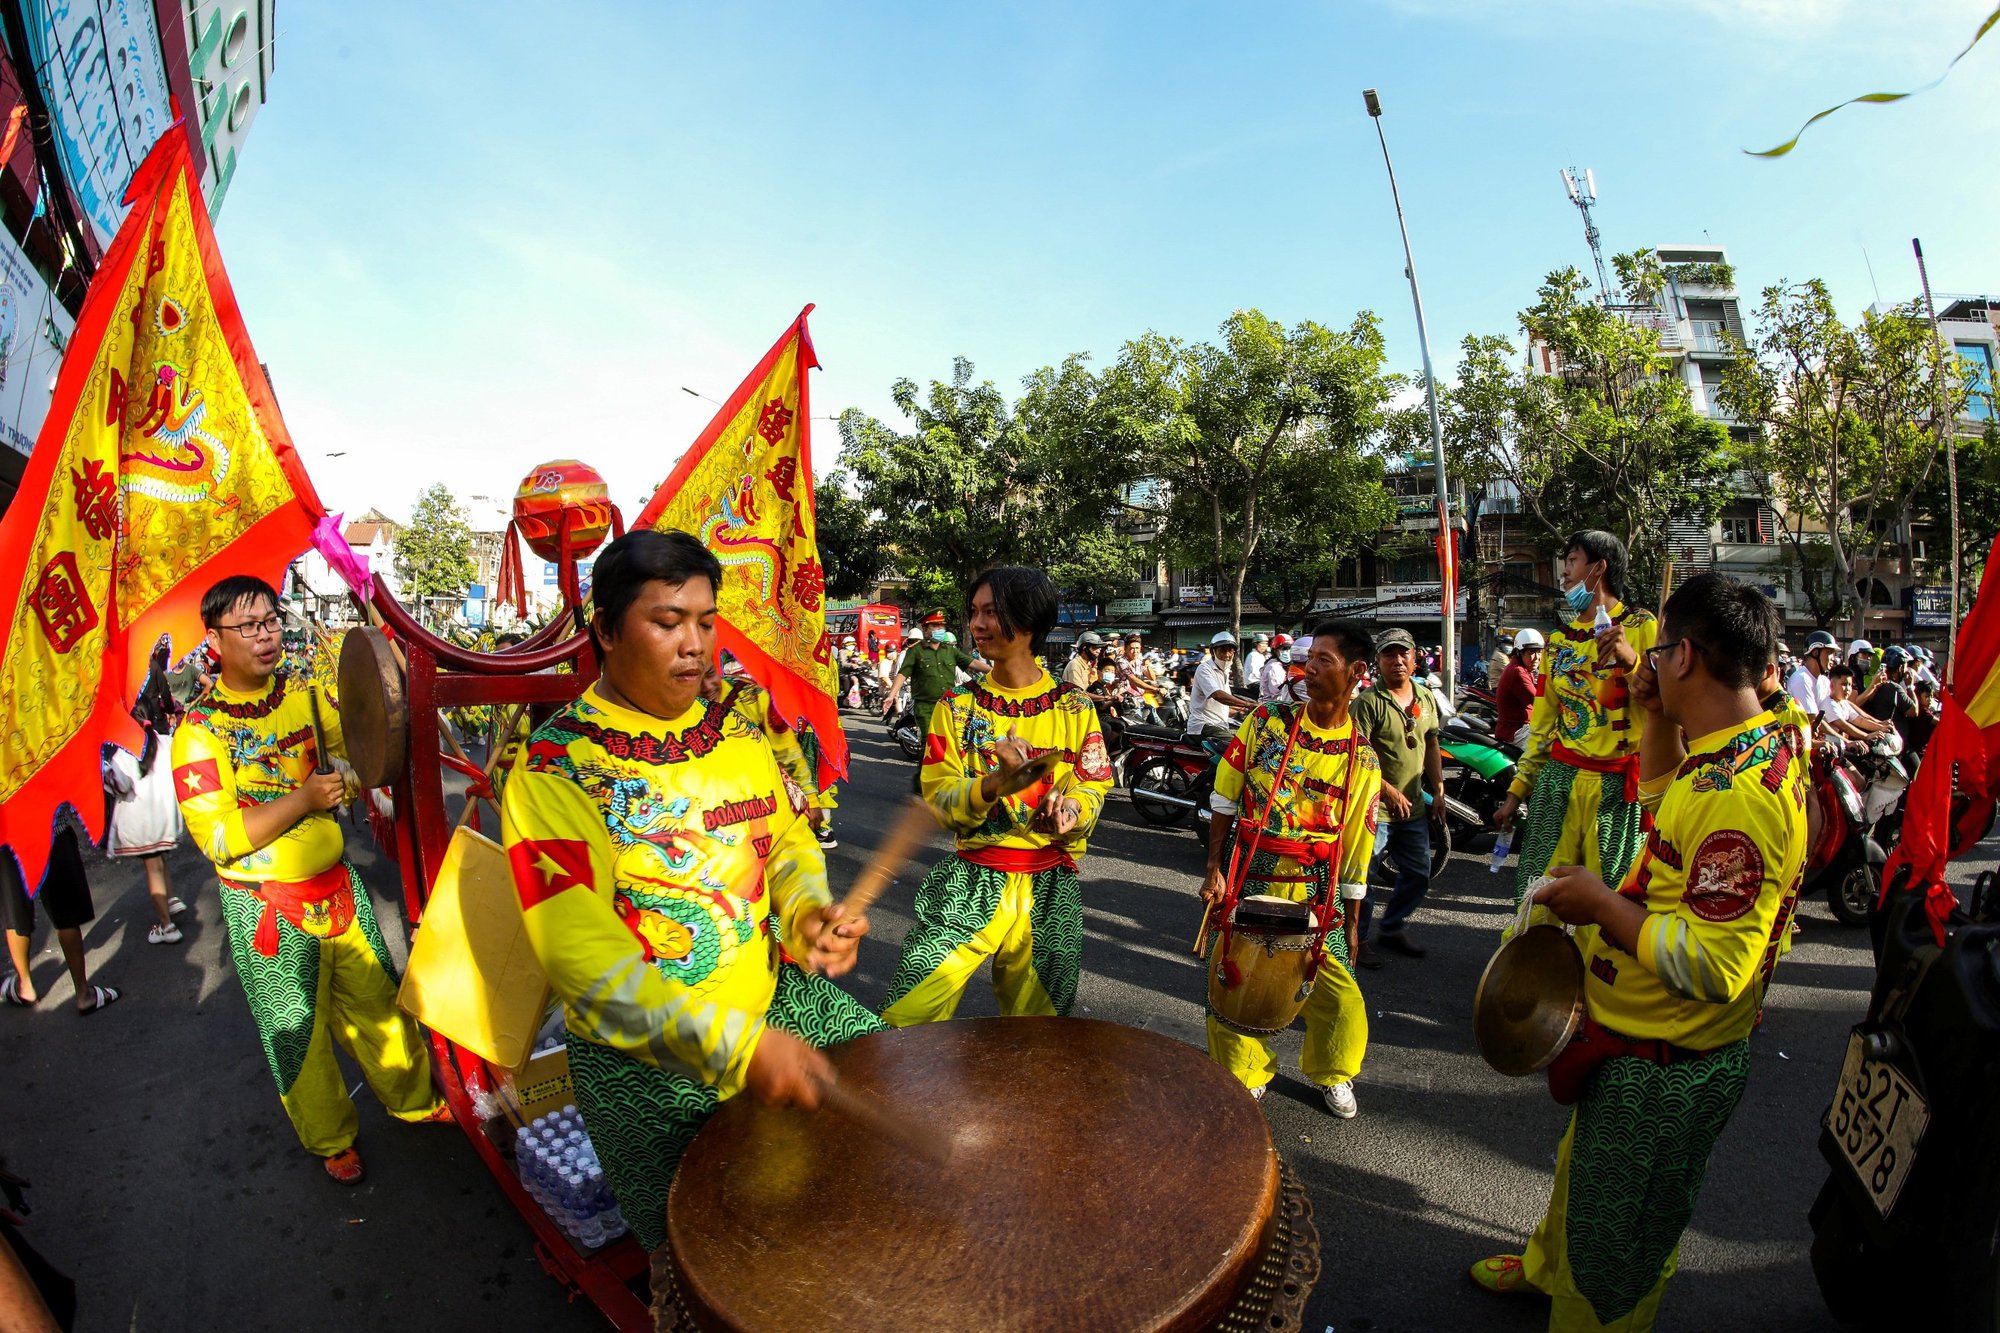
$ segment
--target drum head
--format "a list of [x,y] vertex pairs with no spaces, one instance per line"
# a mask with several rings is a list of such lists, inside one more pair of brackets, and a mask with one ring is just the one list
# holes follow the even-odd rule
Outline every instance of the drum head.
[[407,753],[408,714],[405,678],[387,638],[378,628],[362,627],[349,630],[342,641],[338,672],[340,716],[348,760],[363,786],[380,787],[393,783],[402,773]]
[[741,1095],[726,1102],[689,1145],[670,1191],[667,1226],[679,1298],[698,1328],[926,1330],[1208,1329],[1247,1287],[1275,1221],[1279,1163],[1262,1113],[1230,1075],[1193,1047],[1149,1031],[1081,1018],[992,1018],[928,1024],[864,1036],[828,1052],[844,1084],[930,1126],[953,1144],[950,1164],[933,1166],[838,1114],[770,1108]]
[[1543,1069],[1557,1056],[1579,1027],[1585,1010],[1583,957],[1568,932],[1556,926],[1536,924],[1499,947],[1486,967],[1474,1002],[1474,1032],[1482,1056],[1496,1072],[1519,1077]]
[[1272,895],[1252,895],[1240,899],[1233,918],[1233,925],[1239,929],[1275,931],[1285,933],[1308,933],[1311,928],[1310,910],[1306,903]]

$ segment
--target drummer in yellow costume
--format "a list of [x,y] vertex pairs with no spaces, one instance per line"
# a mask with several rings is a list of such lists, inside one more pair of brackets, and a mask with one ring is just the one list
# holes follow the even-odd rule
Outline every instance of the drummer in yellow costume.
[[[1244,894],[1267,894],[1316,903],[1339,916],[1326,938],[1326,953],[1305,1006],[1301,1072],[1321,1090],[1331,1114],[1351,1119],[1359,1108],[1351,1084],[1360,1072],[1369,1034],[1365,1006],[1350,965],[1369,864],[1374,856],[1381,774],[1373,747],[1356,733],[1347,711],[1356,683],[1374,657],[1372,637],[1356,622],[1330,622],[1314,629],[1305,668],[1306,703],[1262,703],[1245,718],[1218,767],[1211,799],[1212,823],[1203,896],[1212,906],[1224,901],[1231,829],[1248,862]],[[1210,1014],[1207,1022],[1209,1053],[1259,1098],[1277,1071],[1268,1042],[1232,1031]]]
[[[882,1018],[895,1027],[951,1018],[972,973],[990,956],[999,1007],[1005,1015],[1069,1015],[1076,996],[1082,941],[1082,906],[1075,868],[1113,780],[1094,707],[1086,693],[1053,680],[1035,659],[1057,619],[1056,592],[1044,573],[1021,567],[1000,567],[983,574],[972,588],[970,629],[981,656],[993,664],[989,674],[944,696],[932,713],[920,777],[924,798],[942,824],[958,836],[955,854],[934,866],[915,897],[916,923],[905,938]],[[1033,759],[1052,754],[1055,766],[1031,786],[1010,795],[1006,787]]]
[[[184,820],[195,843],[217,866],[232,956],[284,1105],[301,1142],[339,1184],[360,1184],[365,1170],[354,1145],[359,1121],[332,1052],[335,1039],[355,1058],[372,1090],[393,1116],[409,1121],[447,1118],[432,1088],[428,1058],[418,1026],[397,1008],[395,971],[364,886],[344,857],[344,837],[332,813],[344,797],[344,780],[336,773],[316,773],[315,721],[309,684],[279,668],[283,642],[275,592],[260,579],[237,575],[207,591],[200,610],[221,667],[214,685],[193,704],[172,742],[173,777]],[[322,697],[319,722],[329,751],[344,753],[338,709]]]
[[[1530,734],[1509,793],[1493,817],[1502,828],[1510,827],[1524,798],[1528,805],[1527,826],[1517,839],[1516,904],[1526,887],[1553,865],[1584,865],[1613,883],[1620,882],[1644,841],[1643,817],[1637,791],[1639,720],[1630,698],[1629,674],[1659,635],[1653,614],[1622,604],[1628,553],[1623,543],[1611,533],[1592,530],[1572,534],[1563,559],[1564,596],[1572,621],[1550,634],[1541,661],[1540,691],[1530,715]],[[1601,608],[1611,626],[1599,632],[1594,627]]]
[[503,834],[530,942],[565,1010],[574,1097],[616,1197],[638,1240],[650,1251],[664,1242],[666,1195],[683,1151],[720,1102],[745,1091],[761,1101],[815,1107],[832,1068],[817,1050],[881,1028],[874,1016],[824,978],[849,971],[868,923],[831,904],[823,856],[803,814],[806,799],[780,768],[754,708],[738,707],[730,682],[712,699],[702,691],[714,650],[716,559],[688,533],[644,530],[613,540],[594,563],[592,631],[602,656],[602,678],[533,734],[503,798]]
[[1759,697],[1758,688],[1783,628],[1776,607],[1755,589],[1709,572],[1688,581],[1665,606],[1666,632],[1634,683],[1645,721],[1642,757],[1645,796],[1659,798],[1657,820],[1644,851],[1616,893],[1586,867],[1560,866],[1535,900],[1566,922],[1595,928],[1584,934],[1586,1025],[1550,1070],[1550,1085],[1575,1097],[1575,1111],[1560,1147],[1550,1208],[1522,1255],[1498,1255],[1472,1265],[1473,1281],[1493,1291],[1538,1290],[1552,1297],[1551,1333],[1651,1330],[1714,1146],[1747,1084],[1750,1033],[1795,908],[1805,855],[1810,746],[1792,711],[1773,712]]

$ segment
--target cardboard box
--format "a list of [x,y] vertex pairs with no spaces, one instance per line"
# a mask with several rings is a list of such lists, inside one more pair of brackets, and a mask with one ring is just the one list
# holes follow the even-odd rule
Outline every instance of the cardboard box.
[[527,1064],[549,1000],[549,984],[529,943],[506,855],[501,845],[463,826],[454,834],[412,942],[398,1005],[421,1023],[500,1068],[514,1070]]
[[500,1103],[509,1122],[518,1127],[574,1103],[574,1098],[565,1047],[557,1047],[531,1058],[521,1070],[503,1074],[498,1088]]

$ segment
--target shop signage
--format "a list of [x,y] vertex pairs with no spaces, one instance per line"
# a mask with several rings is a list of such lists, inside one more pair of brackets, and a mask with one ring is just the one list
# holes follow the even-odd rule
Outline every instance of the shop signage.
[[1909,587],[1905,592],[1910,617],[1909,624],[1911,628],[1941,629],[1951,627],[1951,590],[1947,587]]
[[108,246],[128,210],[122,199],[137,166],[172,121],[160,40],[152,5],[145,0],[29,0],[25,7],[33,59],[53,121],[54,138],[65,174],[101,246]]
[[1215,603],[1214,587],[1210,585],[1181,586],[1178,593],[1178,605],[1182,607],[1197,608],[1212,607]]
[[1154,601],[1152,597],[1114,598],[1106,604],[1106,617],[1112,619],[1149,616],[1153,614]]
[[14,240],[0,232],[0,436],[21,453],[30,452],[42,426],[51,398],[51,390],[74,320],[50,295],[47,285]]
[[1058,624],[1087,625],[1097,623],[1097,604],[1082,602],[1059,602],[1058,611]]

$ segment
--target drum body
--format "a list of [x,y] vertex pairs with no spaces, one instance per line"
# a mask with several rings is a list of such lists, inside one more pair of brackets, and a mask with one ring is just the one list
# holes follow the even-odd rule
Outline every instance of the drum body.
[[1080,1330],[1295,1330],[1318,1269],[1318,1244],[1302,1189],[1282,1169],[1261,1111],[1229,1074],[1192,1047],[1155,1033],[1089,1019],[993,1018],[929,1024],[868,1035],[828,1051],[844,1087],[932,1130],[952,1146],[948,1164],[928,1163],[849,1117],[762,1106],[743,1096],[727,1100],[688,1147],[669,1195],[666,1254],[653,1264],[659,1326],[719,1330]]
[[1209,957],[1208,1005],[1210,1013],[1225,1027],[1239,1034],[1263,1038],[1284,1031],[1301,1013],[1310,990],[1313,958],[1310,909],[1307,903],[1270,895],[1242,897],[1233,913],[1231,930],[1218,940]]

